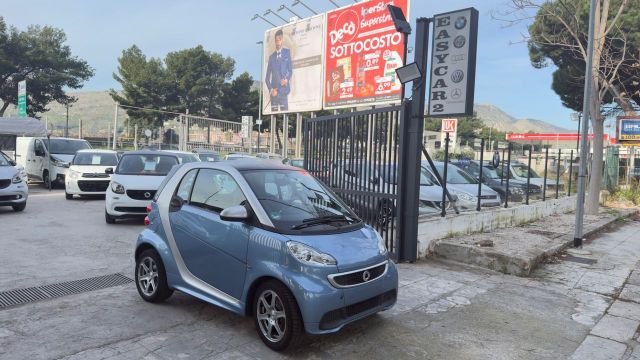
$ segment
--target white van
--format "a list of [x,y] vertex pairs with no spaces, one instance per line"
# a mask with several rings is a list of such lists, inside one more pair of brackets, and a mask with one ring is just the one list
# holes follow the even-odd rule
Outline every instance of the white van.
[[[52,180],[51,187],[53,188],[57,185],[64,186],[65,182],[65,172],[73,158],[78,150],[91,148],[90,144],[85,140],[80,139],[62,138],[30,137],[16,137],[16,155],[17,163],[23,165],[30,181],[42,181],[48,188],[50,179]],[[49,165],[47,160],[50,155],[51,161]]]

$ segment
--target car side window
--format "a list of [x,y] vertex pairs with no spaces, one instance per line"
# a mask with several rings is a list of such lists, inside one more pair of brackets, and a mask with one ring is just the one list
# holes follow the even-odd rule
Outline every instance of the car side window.
[[182,199],[186,201],[188,200],[198,171],[198,169],[193,169],[188,172],[184,176],[181,180],[179,185],[176,190],[176,195]]
[[40,140],[36,140],[34,146],[34,152],[37,153],[44,153],[44,149],[41,141]]
[[222,171],[211,169],[200,169],[196,177],[190,200],[191,205],[218,212],[229,207],[243,204],[246,200],[245,196],[237,183],[231,175]]

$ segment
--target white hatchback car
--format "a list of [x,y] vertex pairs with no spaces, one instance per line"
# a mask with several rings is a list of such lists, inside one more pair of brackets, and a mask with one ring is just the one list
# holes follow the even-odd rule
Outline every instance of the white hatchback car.
[[21,175],[18,169],[15,168],[16,163],[12,160],[0,156],[0,206],[11,206],[15,212],[19,212],[24,210],[26,206],[28,195],[28,188],[26,178]]
[[[85,149],[77,152],[70,164],[65,177],[65,193],[66,199],[71,200],[74,195],[104,195],[109,185],[113,170],[118,165],[118,157],[117,152],[109,150]],[[110,173],[107,173],[107,169],[111,169]]]
[[123,154],[113,175],[105,197],[105,219],[107,223],[114,224],[118,218],[142,218],[146,215],[147,207],[153,199],[160,185],[173,166],[178,165],[179,161],[176,155],[163,151],[156,151],[143,150],[139,151],[127,152]]

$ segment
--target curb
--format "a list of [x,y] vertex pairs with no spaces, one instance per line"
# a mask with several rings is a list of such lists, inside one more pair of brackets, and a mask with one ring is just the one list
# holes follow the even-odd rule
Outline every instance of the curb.
[[[479,266],[507,274],[523,277],[527,277],[541,262],[554,255],[573,245],[573,233],[562,233],[556,238],[564,238],[569,237],[569,239],[547,249],[532,257],[527,258],[510,256],[506,254],[490,250],[481,250],[475,246],[463,244],[455,244],[443,242],[437,242],[434,247],[433,252],[433,256],[468,264]],[[622,219],[630,217],[638,213],[638,209],[624,209],[619,211],[617,215],[611,218],[601,220],[595,223],[585,225],[585,230],[583,238],[588,238],[602,231],[611,225]]]

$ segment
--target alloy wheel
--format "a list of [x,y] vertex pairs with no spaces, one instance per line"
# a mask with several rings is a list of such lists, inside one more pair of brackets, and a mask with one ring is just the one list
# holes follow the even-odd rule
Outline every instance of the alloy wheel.
[[140,262],[138,268],[138,284],[140,288],[144,295],[149,296],[153,296],[156,291],[158,287],[158,268],[156,262],[150,257],[144,257]]
[[274,343],[279,341],[284,337],[286,329],[286,315],[282,301],[278,295],[272,290],[266,290],[259,296],[256,316],[260,329],[266,339]]

